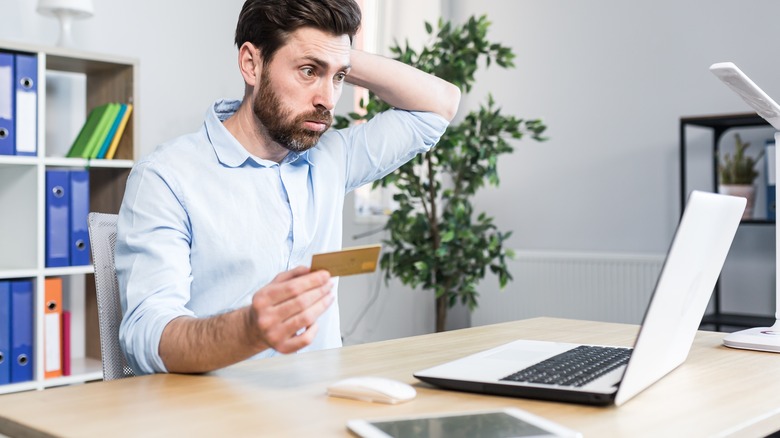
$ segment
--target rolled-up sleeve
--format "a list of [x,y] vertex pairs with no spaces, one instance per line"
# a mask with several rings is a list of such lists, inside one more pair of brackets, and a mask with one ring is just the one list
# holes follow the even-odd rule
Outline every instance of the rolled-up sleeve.
[[120,343],[131,367],[138,375],[167,371],[159,353],[159,342],[165,327],[173,318],[194,313],[185,307],[190,298],[190,284],[192,280],[189,258],[190,231],[185,207],[175,184],[175,179],[166,177],[151,162],[139,162],[130,173],[118,221],[118,232],[115,260],[123,313],[120,329]]
[[[377,115],[367,123],[357,125],[342,132],[349,137],[343,140],[346,146],[345,154],[346,170],[346,190],[349,191],[385,176],[420,153],[427,152],[438,142],[448,126],[447,120],[435,113],[398,110],[391,110]],[[328,149],[327,144],[322,149]]]

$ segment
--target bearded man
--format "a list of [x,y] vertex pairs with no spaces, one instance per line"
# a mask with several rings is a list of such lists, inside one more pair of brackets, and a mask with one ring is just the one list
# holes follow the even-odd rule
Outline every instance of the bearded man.
[[[311,272],[307,265],[313,254],[342,248],[342,207],[346,193],[388,174],[418,154],[434,146],[457,111],[461,91],[452,84],[394,60],[352,49],[351,42],[360,25],[360,10],[354,0],[248,0],[238,18],[235,40],[238,50],[238,66],[246,85],[243,100],[218,100],[208,110],[201,130],[161,145],[137,163],[130,173],[117,224],[116,264],[123,314],[119,335],[123,351],[136,375],[160,372],[197,373],[211,371],[247,359],[341,346],[336,280],[325,271]],[[334,109],[345,83],[366,87],[393,107],[366,123],[341,130],[330,130]]]

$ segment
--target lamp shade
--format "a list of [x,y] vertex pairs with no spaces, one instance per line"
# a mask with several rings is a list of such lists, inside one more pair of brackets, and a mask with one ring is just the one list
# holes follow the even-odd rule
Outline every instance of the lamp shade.
[[62,14],[66,14],[73,18],[86,18],[91,17],[94,13],[94,6],[92,0],[38,0],[37,7],[37,12],[43,15],[50,16],[59,16]]

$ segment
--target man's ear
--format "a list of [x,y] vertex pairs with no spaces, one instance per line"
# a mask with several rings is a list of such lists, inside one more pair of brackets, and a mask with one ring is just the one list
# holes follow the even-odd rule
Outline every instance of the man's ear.
[[259,81],[262,70],[262,61],[259,50],[252,44],[248,42],[242,44],[239,50],[238,58],[239,68],[242,75],[247,86],[254,88]]

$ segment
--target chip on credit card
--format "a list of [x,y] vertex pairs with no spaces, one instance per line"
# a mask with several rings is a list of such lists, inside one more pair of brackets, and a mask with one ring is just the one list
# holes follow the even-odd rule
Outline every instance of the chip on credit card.
[[311,271],[322,270],[326,270],[334,277],[351,275],[374,272],[376,269],[381,248],[380,244],[350,247],[337,251],[325,253],[315,254],[312,256]]

